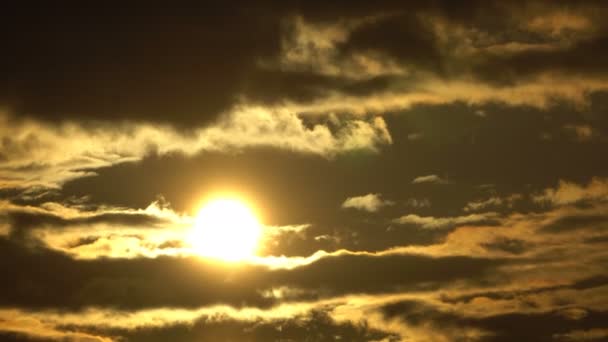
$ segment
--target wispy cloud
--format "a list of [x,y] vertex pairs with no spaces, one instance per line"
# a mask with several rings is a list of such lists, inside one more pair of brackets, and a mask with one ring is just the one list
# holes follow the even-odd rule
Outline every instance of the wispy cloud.
[[541,193],[537,194],[532,198],[539,203],[547,203],[557,205],[562,205],[571,204],[587,200],[608,200],[608,180],[603,178],[594,177],[585,185],[580,185],[576,183],[560,180],[556,187],[546,189]]
[[432,183],[435,184],[446,184],[449,182],[445,179],[440,177],[434,174],[432,174],[430,175],[419,176],[413,179],[412,184]]
[[392,221],[401,224],[412,224],[425,229],[440,229],[469,224],[489,223],[499,217],[495,212],[487,212],[489,213],[473,214],[463,216],[445,217],[420,216],[413,214],[404,215]]
[[376,193],[371,193],[366,195],[351,197],[347,198],[342,204],[342,208],[348,208],[357,209],[370,212],[374,212],[378,211],[381,207],[389,206],[395,203],[389,200],[382,199],[380,194]]

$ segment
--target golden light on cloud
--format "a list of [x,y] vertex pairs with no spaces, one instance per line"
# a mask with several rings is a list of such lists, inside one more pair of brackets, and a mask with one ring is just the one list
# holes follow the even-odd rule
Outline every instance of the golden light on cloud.
[[219,198],[207,202],[200,210],[197,215],[192,232],[188,237],[188,242],[193,248],[197,254],[206,257],[227,261],[242,261],[254,257],[257,251],[262,232],[262,226],[254,213],[246,204],[239,200],[231,198]]

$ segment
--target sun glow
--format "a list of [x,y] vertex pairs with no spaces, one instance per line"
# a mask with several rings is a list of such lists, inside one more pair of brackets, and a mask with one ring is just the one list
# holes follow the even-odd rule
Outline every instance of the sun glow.
[[199,212],[196,219],[192,233],[187,240],[198,255],[228,261],[240,261],[255,257],[262,231],[261,225],[252,210],[241,201],[234,199],[215,199],[205,204]]

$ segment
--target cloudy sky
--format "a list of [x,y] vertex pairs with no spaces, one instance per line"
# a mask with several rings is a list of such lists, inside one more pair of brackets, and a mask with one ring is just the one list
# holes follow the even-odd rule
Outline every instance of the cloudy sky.
[[77,8],[53,2],[41,7],[2,7],[0,25],[0,333],[1,341],[70,341],[103,342],[146,341],[608,341],[608,30],[606,1],[233,1],[194,7],[102,7],[86,3]]

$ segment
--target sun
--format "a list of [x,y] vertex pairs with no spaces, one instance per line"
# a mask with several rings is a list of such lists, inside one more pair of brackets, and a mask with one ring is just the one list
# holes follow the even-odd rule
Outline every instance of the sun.
[[192,232],[188,238],[188,241],[198,255],[226,261],[243,261],[256,255],[262,231],[261,225],[253,211],[240,200],[228,198],[210,200],[200,210],[197,215]]

